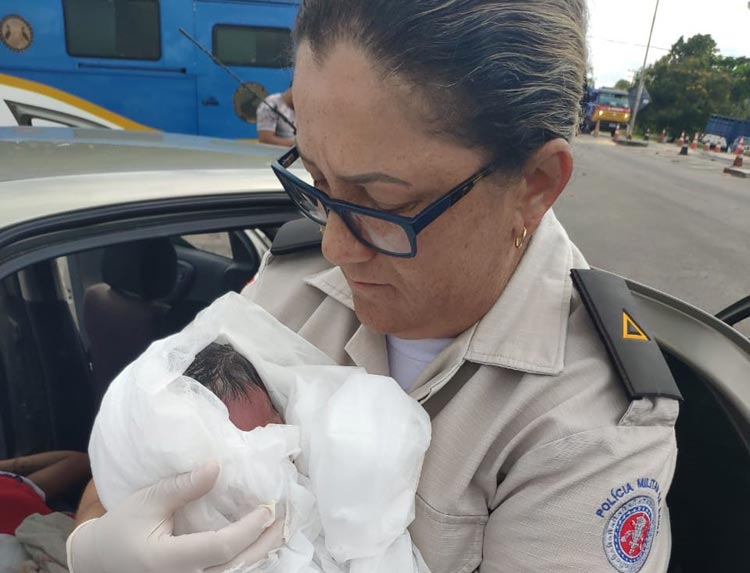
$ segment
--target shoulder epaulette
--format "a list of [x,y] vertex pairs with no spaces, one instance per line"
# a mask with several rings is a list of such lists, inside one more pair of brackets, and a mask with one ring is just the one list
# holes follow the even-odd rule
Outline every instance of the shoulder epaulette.
[[662,396],[682,400],[682,396],[656,341],[649,333],[648,326],[638,304],[623,278],[601,270],[592,269],[588,270],[572,270],[571,276],[586,308],[625,386],[630,400]]
[[306,218],[301,218],[289,222],[283,225],[278,231],[272,244],[271,251],[273,255],[285,255],[309,249],[320,249],[321,241],[322,237],[320,231],[321,226]]

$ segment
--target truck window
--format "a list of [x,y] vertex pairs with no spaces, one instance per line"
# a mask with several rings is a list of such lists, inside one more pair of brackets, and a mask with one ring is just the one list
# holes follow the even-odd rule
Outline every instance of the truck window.
[[213,55],[226,65],[236,66],[276,68],[285,68],[290,66],[291,58],[291,30],[283,28],[253,27],[249,26],[227,25],[214,25],[213,32]]
[[63,0],[67,52],[70,56],[146,60],[159,60],[161,55],[159,0]]
[[601,92],[599,99],[600,104],[614,107],[627,108],[629,107],[629,99],[627,94],[618,94],[605,92]]

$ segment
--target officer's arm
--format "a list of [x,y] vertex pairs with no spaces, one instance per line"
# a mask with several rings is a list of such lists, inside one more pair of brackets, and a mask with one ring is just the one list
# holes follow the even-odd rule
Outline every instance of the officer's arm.
[[[569,434],[523,453],[499,486],[486,529],[481,573],[527,571],[639,571],[643,573],[665,572],[668,565],[671,542],[666,497],[673,476],[677,453],[674,425],[678,416],[680,394],[655,340],[649,336],[635,300],[622,278],[597,270],[572,271],[574,283],[623,383],[629,406],[618,424]],[[568,412],[558,417],[558,426],[564,426]],[[565,384],[565,373],[557,383]]]
[[[530,450],[517,461],[499,487],[485,531],[481,573],[514,573],[520,571],[639,571],[643,573],[662,573],[667,570],[671,542],[669,520],[665,501],[676,461],[676,443],[672,425],[677,416],[678,402],[669,398],[642,399],[633,403],[620,425],[574,434]],[[658,425],[641,425],[640,420],[647,416],[651,421],[655,412],[664,421]]]

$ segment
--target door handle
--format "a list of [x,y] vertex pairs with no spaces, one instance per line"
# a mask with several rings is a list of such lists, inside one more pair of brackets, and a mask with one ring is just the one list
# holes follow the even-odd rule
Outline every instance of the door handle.
[[219,101],[214,97],[212,96],[202,100],[202,105],[207,106],[219,106]]

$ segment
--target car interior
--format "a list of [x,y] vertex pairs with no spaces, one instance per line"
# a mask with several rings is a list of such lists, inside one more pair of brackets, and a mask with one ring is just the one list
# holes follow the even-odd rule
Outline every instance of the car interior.
[[[98,404],[112,378],[152,342],[179,330],[212,301],[228,291],[238,292],[257,274],[262,256],[278,231],[279,224],[254,228],[168,236],[153,236],[73,253],[37,262],[0,279],[0,458],[61,449],[85,451]],[[655,335],[684,398],[676,430],[679,451],[675,476],[668,500],[673,541],[672,573],[739,571],[745,569],[744,524],[750,511],[750,422],[747,407],[750,401],[750,341],[715,318],[688,312],[673,299],[641,285],[629,285],[643,305],[644,318]],[[73,495],[57,509],[74,510],[77,496]]]
[[[182,329],[198,312],[229,291],[239,292],[254,277],[278,227],[272,225],[260,228],[143,239],[75,253],[33,264],[0,280],[0,459],[53,450],[85,450],[96,410],[110,382],[152,342]],[[59,509],[73,509],[76,501],[74,493]]]
[[[198,312],[224,293],[231,291],[239,292],[258,270],[262,253],[258,253],[246,233],[236,231],[189,237],[156,238],[119,244],[66,257],[72,285],[75,308],[83,342],[88,351],[96,400],[100,399],[115,376],[153,341],[179,331],[191,321]],[[190,240],[204,248],[194,247]]]

